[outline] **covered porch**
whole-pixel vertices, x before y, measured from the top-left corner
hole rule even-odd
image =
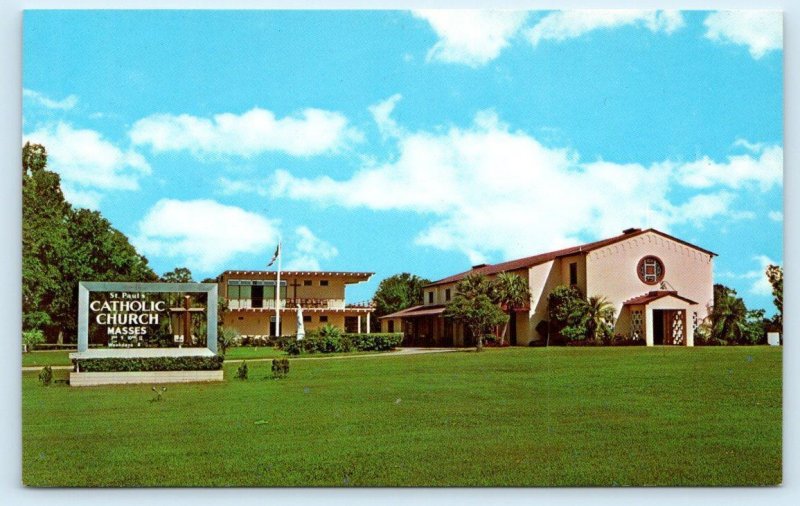
[[[694,346],[694,331],[696,324],[695,318],[697,303],[687,298],[681,296],[675,291],[669,291],[661,290],[648,293],[625,301],[618,321],[616,330],[635,340],[644,339],[647,346],[661,345]]]
[[[401,330],[404,335],[402,345],[404,347],[438,347],[471,346],[469,335],[466,340],[463,331],[448,318],[444,318],[443,314],[445,309],[445,305],[419,305],[381,317],[381,321],[393,322],[401,321],[399,330],[396,324],[391,325],[395,331]]]

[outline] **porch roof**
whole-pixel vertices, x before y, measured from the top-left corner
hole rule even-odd
[[[677,291],[658,290],[660,291],[652,291],[647,293],[630,299],[624,302],[623,305],[645,305],[656,300],[669,296],[682,300],[692,305],[696,305],[696,302],[685,297],[678,295]]]
[[[419,305],[402,310],[385,316],[379,317],[379,319],[394,318],[416,317],[425,316],[437,316],[442,314],[445,309],[445,305]]]

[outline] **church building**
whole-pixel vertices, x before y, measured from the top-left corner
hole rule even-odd
[[[490,278],[504,272],[520,275],[528,281],[531,297],[529,304],[517,309],[509,324],[508,337],[512,345],[523,345],[548,339],[548,295],[559,285],[576,285],[585,296],[603,296],[612,304],[615,310],[614,334],[634,339],[642,339],[648,345],[671,345],[694,346],[694,330],[706,317],[713,302],[713,260],[715,253],[657,230],[631,228],[612,238],[501,263],[476,265],[469,270],[438,280],[424,287],[424,304],[381,317],[383,330],[404,332],[404,346],[467,346],[473,343],[460,326],[443,317],[446,305],[455,294],[457,282],[469,274],[478,273]]]

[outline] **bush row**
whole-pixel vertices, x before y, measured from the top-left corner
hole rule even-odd
[[[297,355],[301,353],[331,353],[361,351],[386,351],[394,349],[402,342],[403,333],[375,333],[371,334],[312,335],[307,335],[303,340],[298,342],[294,337],[281,339],[280,347],[290,355]]]
[[[88,372],[127,372],[150,371],[183,371],[206,370],[218,370],[222,368],[224,358],[219,355],[209,356],[167,357],[118,358],[73,359],[73,371]]]

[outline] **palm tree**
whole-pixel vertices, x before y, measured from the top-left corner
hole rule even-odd
[[[585,309],[586,313],[586,326],[589,335],[593,340],[598,340],[598,330],[606,328],[611,325],[614,319],[615,311],[614,306],[605,297],[596,295],[589,297],[586,301]]]
[[[514,310],[530,302],[531,297],[527,281],[521,276],[507,272],[503,272],[496,277],[492,286],[492,293],[494,301],[504,307],[509,317],[509,321],[505,323],[502,335],[499,344],[503,345],[509,327],[509,323],[514,316]]]
[[[720,284],[714,285],[714,304],[711,316],[711,324],[712,336],[720,340],[730,342],[735,342],[740,341],[745,331],[747,315],[747,309],[742,299],[736,296],[736,291]]]

